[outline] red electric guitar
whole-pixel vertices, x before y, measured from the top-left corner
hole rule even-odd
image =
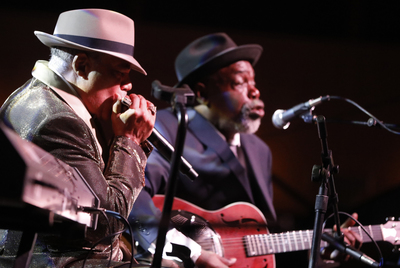
[[[183,228],[179,229],[186,235],[190,237],[200,244],[205,249],[210,250],[222,256],[229,258],[233,257],[237,259],[236,263],[232,266],[233,268],[246,267],[275,267],[275,253],[280,253],[311,249],[313,230],[293,231],[282,233],[276,233],[270,234],[268,231],[265,218],[259,209],[251,204],[243,202],[237,202],[215,211],[205,210],[179,198],[175,198],[173,203],[171,220]],[[385,224],[381,225],[372,225],[364,227],[375,241],[386,241],[395,245],[399,243],[397,232],[399,231],[398,222],[393,221],[389,221]],[[348,228],[358,233],[364,242],[372,242],[369,238],[359,226]],[[155,195],[153,199],[155,205],[162,211],[164,200],[164,195]],[[325,241],[321,241],[321,246],[324,246]]]

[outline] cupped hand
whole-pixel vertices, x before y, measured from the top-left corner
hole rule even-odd
[[[144,96],[134,94],[130,94],[129,97],[132,102],[128,110],[121,113],[122,109],[122,105],[120,101],[120,97],[116,94],[113,98],[114,102],[112,115],[111,118],[113,131],[116,136],[125,136],[129,138],[138,144],[139,144],[148,138],[153,130],[156,116],[154,112],[150,108],[154,105],[143,97]]]

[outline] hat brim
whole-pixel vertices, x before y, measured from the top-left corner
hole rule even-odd
[[[195,82],[205,76],[213,73],[220,69],[230,65],[231,64],[243,60],[248,61],[254,66],[258,61],[262,53],[263,49],[260,45],[254,44],[244,45],[235,47],[224,51],[218,54],[204,62],[199,63],[197,67],[190,73],[183,78],[173,87],[179,87],[185,84],[190,84]]]
[[[130,63],[132,69],[141,73],[147,75],[146,71],[144,70],[138,62],[133,56],[121,53],[106,50],[96,49],[66,40],[62,38],[53,35],[38,31],[34,31],[34,33],[41,42],[45,45],[49,47],[64,47],[83,50],[88,51],[93,51],[108,54],[124,60]]]

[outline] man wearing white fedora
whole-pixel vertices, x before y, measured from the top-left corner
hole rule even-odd
[[[134,23],[130,18],[113,11],[99,9],[70,10],[60,14],[53,35],[37,31],[34,33],[42,43],[51,48],[51,57],[49,61],[37,61],[33,70],[31,79],[9,96],[1,108],[0,115],[3,122],[25,139],[32,142],[71,166],[77,168],[99,199],[101,208],[119,213],[123,218],[128,216],[136,199],[144,184],[144,170],[148,156],[153,148],[146,141],[154,126],[155,116],[154,105],[139,95],[127,93],[133,88],[128,74],[132,69],[146,75],[145,71],[133,56],[135,40],[134,31]],[[82,267],[82,260],[88,257],[87,264],[92,260],[110,259],[115,262],[124,261],[124,256],[118,233],[124,228],[123,224],[112,218],[108,220],[100,216],[96,230],[88,228],[86,235],[83,239],[39,235],[32,259],[32,266],[39,267]],[[130,109],[121,114],[121,101],[126,95],[131,101]],[[2,267],[11,266],[13,260],[2,254]],[[17,235],[10,230],[8,240],[16,239]],[[18,246],[10,242],[6,246]],[[13,252],[6,247],[5,253]],[[103,239],[110,235],[112,239]]]

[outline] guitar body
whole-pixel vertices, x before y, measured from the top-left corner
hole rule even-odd
[[[214,252],[228,258],[236,258],[237,262],[231,268],[247,267],[249,268],[262,267],[275,268],[275,258],[273,254],[251,257],[246,257],[246,250],[244,242],[242,238],[247,235],[257,235],[268,234],[267,224],[265,218],[259,209],[251,204],[243,202],[238,202],[227,206],[218,210],[211,211],[203,209],[181,199],[175,198],[173,204],[172,210],[176,212],[185,211],[198,216],[205,220],[221,239],[213,239],[213,244],[211,247],[209,242],[205,242],[205,239],[200,239],[194,238],[202,247],[211,250],[215,248]],[[157,195],[153,197],[154,204],[161,210],[163,209],[164,195]],[[222,248],[222,254],[218,247],[219,246]],[[219,240],[221,245],[217,245]]]
[[[221,256],[228,258],[237,258],[236,263],[231,267],[236,268],[257,268],[262,267],[275,268],[275,254],[303,250],[311,250],[312,244],[313,230],[304,230],[279,233],[269,234],[265,218],[259,209],[251,204],[243,202],[237,202],[217,210],[212,211],[203,209],[179,198],[175,198],[173,204],[171,214],[171,221],[177,229],[187,236],[191,238],[201,245],[203,249],[210,250]],[[364,226],[352,226],[345,228],[359,235],[363,243],[374,241],[385,241],[397,246],[400,245],[400,240],[398,239],[400,232],[400,223],[395,221],[387,221],[385,224]],[[163,209],[164,195],[157,195],[153,197],[154,204],[161,210]],[[324,229],[323,232],[331,233],[332,229]],[[327,246],[326,241],[321,241],[321,245]]]

